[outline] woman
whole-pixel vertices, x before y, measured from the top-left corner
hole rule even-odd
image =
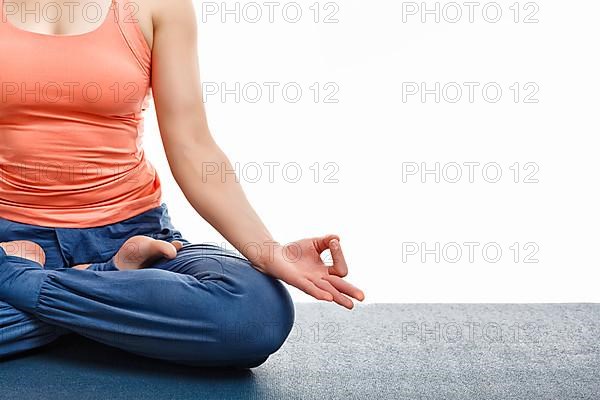
[[[365,294],[342,279],[348,273],[337,235],[305,239],[284,246],[275,241],[249,204],[234,175],[204,172],[205,165],[218,166],[224,171],[233,170],[229,161],[210,135],[203,106],[197,58],[197,28],[192,0],[127,2],[117,0],[82,3],[70,10],[65,3],[0,0],[0,84],[0,353],[0,357],[41,346],[70,331],[140,355],[191,365],[257,367],[282,345],[294,322],[293,302],[279,279],[321,300],[333,301],[351,310],[354,299],[362,301]],[[162,140],[173,177],[194,209],[240,251],[243,256],[210,244],[192,244],[171,223],[166,204],[161,201],[161,181],[142,151],[143,114],[152,95],[154,100]],[[84,18],[91,6],[100,10],[101,18],[91,23]],[[319,254],[329,248],[335,265],[328,267],[322,263]]]

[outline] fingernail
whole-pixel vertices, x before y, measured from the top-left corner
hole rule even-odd
[[[330,246],[335,249],[337,249],[338,245],[337,241],[336,239],[332,239],[330,242]]]

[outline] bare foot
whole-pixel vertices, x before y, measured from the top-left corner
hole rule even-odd
[[[15,256],[27,259],[28,260],[33,261],[39,264],[43,267],[45,264],[45,253],[41,246],[31,241],[23,240],[17,240],[19,241],[2,242],[0,245],[5,252],[9,256]]]
[[[173,259],[184,244],[179,241],[174,241],[170,243],[162,240],[157,240],[147,236],[134,236],[126,241],[113,258],[116,267],[120,270],[132,270],[144,268],[150,265],[161,258]],[[75,265],[73,268],[82,270],[88,268],[91,264]]]

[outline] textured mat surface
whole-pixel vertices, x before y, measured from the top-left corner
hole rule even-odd
[[[263,365],[250,371],[210,370],[177,366],[130,355],[118,350],[94,343],[74,335],[65,337],[45,348],[0,363],[0,399],[276,399],[510,399],[600,399],[600,305],[582,304],[558,305],[440,305],[360,304],[351,312],[331,304],[298,304],[296,325],[285,345]]]

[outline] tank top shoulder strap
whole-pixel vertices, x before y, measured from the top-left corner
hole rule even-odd
[[[111,9],[113,12],[114,20],[123,38],[136,58],[142,69],[150,78],[151,60],[151,50],[145,38],[138,21],[137,16],[138,7],[135,7],[136,3],[128,0],[112,0]]]

